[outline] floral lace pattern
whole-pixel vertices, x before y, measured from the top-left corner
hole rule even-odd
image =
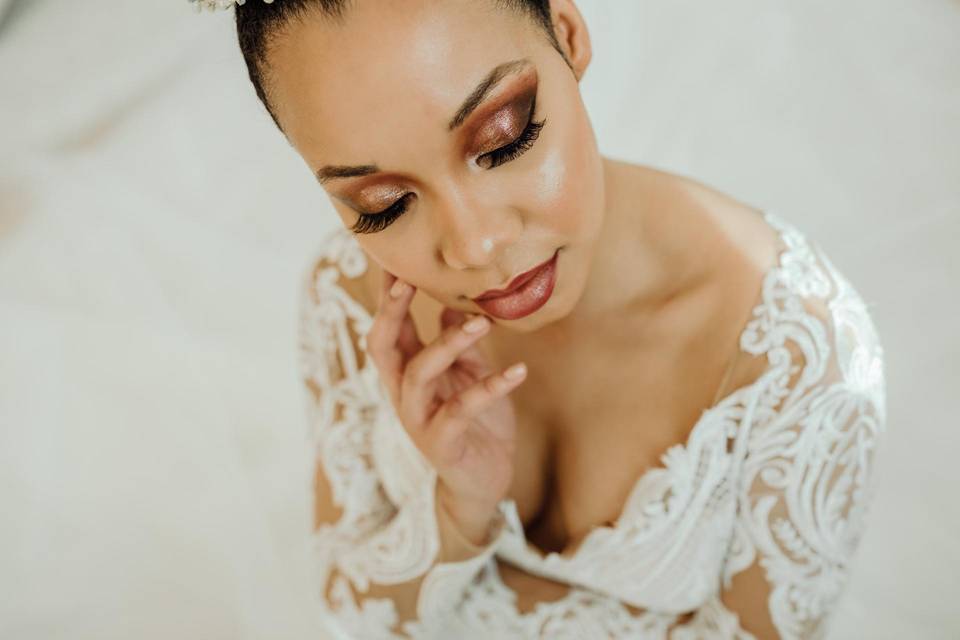
[[[310,392],[307,405],[311,441],[342,516],[313,532],[322,606],[344,637],[369,638],[726,638],[753,639],[721,599],[736,574],[758,564],[769,582],[769,615],[783,639],[821,636],[845,584],[850,561],[862,535],[874,485],[874,453],[886,423],[883,351],[865,303],[819,248],[769,210],[763,217],[778,233],[783,249],[764,275],[760,300],[739,339],[742,351],[767,358],[767,368],[754,382],[731,393],[701,415],[685,443],[676,445],[638,479],[615,525],[595,527],[572,555],[539,552],[527,542],[512,499],[500,503],[504,524],[481,554],[465,562],[437,563],[438,537],[434,505],[435,473],[407,436],[369,359],[359,364],[372,318],[340,285],[342,278],[357,278],[366,271],[366,258],[350,231],[338,229],[325,238],[315,266],[307,278],[301,310],[302,376]],[[519,612],[515,593],[499,579],[498,561],[571,586],[565,597]],[[397,584],[422,576],[415,620],[400,621],[391,599],[358,596],[373,583]],[[644,610],[634,614],[624,604]]]

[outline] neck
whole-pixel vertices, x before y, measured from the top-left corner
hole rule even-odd
[[[606,201],[603,224],[594,249],[583,294],[572,311],[552,327],[563,332],[580,331],[610,317],[629,317],[635,321],[653,317],[665,304],[698,286],[709,275],[702,247],[690,241],[699,234],[686,227],[696,221],[681,218],[684,207],[676,205],[679,192],[671,186],[677,178],[648,168],[603,158]]]

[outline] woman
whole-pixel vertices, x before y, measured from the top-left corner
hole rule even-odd
[[[324,607],[343,636],[361,638],[810,638],[825,634],[859,539],[872,489],[874,448],[886,422],[882,350],[864,302],[818,247],[777,215],[750,207],[690,179],[601,156],[578,88],[592,57],[587,27],[572,0],[442,1],[253,0],[236,8],[238,36],[255,90],[284,135],[327,191],[344,225],[325,239],[304,291],[302,348],[318,462],[315,481],[316,546]]]

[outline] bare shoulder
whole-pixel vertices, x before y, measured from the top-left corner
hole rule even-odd
[[[762,270],[776,259],[777,234],[764,218],[762,209],[692,177],[644,165],[606,158],[607,168],[613,180],[627,186],[622,192],[626,202],[619,205],[628,209],[638,200],[655,214],[647,218],[660,227],[652,231],[675,237],[678,233],[684,236],[683,242],[688,246],[699,246],[695,254],[703,258],[706,252],[721,260],[744,260]]]
[[[705,218],[735,248],[738,254],[761,272],[776,261],[778,247],[777,232],[765,221],[762,208],[754,206],[703,182],[688,176],[673,175],[674,188],[682,195],[683,206],[689,207],[691,215]]]
[[[771,266],[777,264],[780,246],[779,233],[766,220],[762,209],[691,177],[654,169],[645,168],[647,193],[652,195],[661,225],[660,233],[672,236],[691,249],[688,253],[709,276],[690,299],[684,316],[691,319],[688,331],[695,339],[690,342],[691,362],[711,362],[711,354],[719,354],[715,364],[716,389],[721,392],[747,384],[756,379],[766,368],[766,358],[747,358],[733,347],[761,293],[763,279]],[[720,381],[721,374],[732,358],[742,358],[726,384]]]

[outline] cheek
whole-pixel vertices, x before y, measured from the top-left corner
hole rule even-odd
[[[565,123],[555,122],[556,127],[543,154],[541,161],[534,173],[531,185],[532,200],[529,210],[545,225],[566,236],[576,237],[590,226],[591,213],[599,206],[595,181],[596,170],[592,163],[597,161],[593,150],[595,144],[584,114],[572,111],[570,121]]]
[[[436,269],[430,258],[434,249],[429,240],[404,238],[400,241],[386,237],[386,231],[379,234],[360,234],[355,237],[369,259],[376,263],[380,269],[387,271],[409,283],[413,283],[424,293],[432,297],[437,297],[427,283],[437,283]]]

